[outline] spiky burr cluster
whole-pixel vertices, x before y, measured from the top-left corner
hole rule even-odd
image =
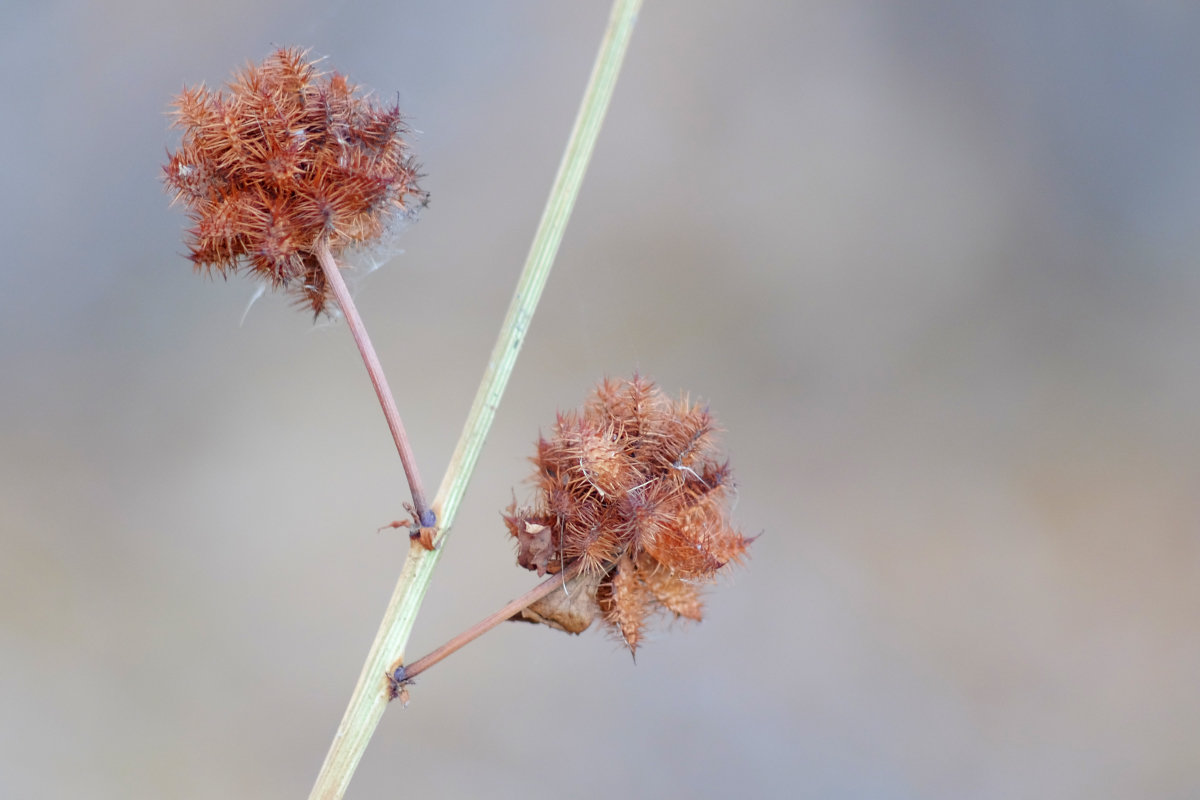
[[[315,253],[318,246],[328,246],[334,256],[350,246],[374,241],[396,218],[411,215],[427,198],[417,183],[419,175],[401,135],[405,130],[398,107],[383,107],[364,97],[342,74],[321,73],[303,50],[280,49],[259,65],[247,65],[228,85],[228,93],[200,87],[186,88],[173,102],[173,126],[183,129],[182,143],[164,167],[164,181],[178,200],[186,204],[194,224],[188,234],[189,256],[197,268],[226,274],[247,269],[276,288],[284,288],[316,314],[324,311],[331,296]]]
[[[631,380],[604,380],[579,412],[559,413],[551,436],[540,438],[534,459],[536,496],[531,508],[510,507],[504,521],[518,545],[518,563],[542,576],[578,562],[581,574],[571,608],[549,597],[550,605],[535,606],[524,617],[578,633],[598,615],[615,630],[634,653],[642,638],[647,618],[657,610],[698,621],[703,616],[698,584],[710,580],[722,566],[741,557],[750,542],[731,527],[728,517],[732,472],[714,444],[715,423],[706,407],[668,398],[650,381],[635,375]]]

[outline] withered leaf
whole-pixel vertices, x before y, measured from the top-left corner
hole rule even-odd
[[[583,574],[567,582],[565,589],[557,589],[547,596],[525,608],[511,619],[543,624],[565,632],[577,634],[587,629],[595,618],[600,614],[596,598],[597,588],[603,576]]]
[[[540,577],[546,574],[548,564],[555,558],[555,550],[552,539],[552,529],[547,526],[527,521],[523,521],[517,534],[518,544],[518,564],[528,569],[535,569]]]

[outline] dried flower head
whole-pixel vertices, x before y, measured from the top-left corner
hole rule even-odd
[[[194,223],[187,236],[191,259],[197,268],[226,274],[246,268],[275,287],[285,288],[319,315],[331,297],[314,250],[323,243],[336,255],[349,246],[373,242],[397,219],[409,216],[428,199],[417,183],[419,175],[401,136],[405,129],[397,106],[381,106],[365,97],[340,73],[321,73],[303,50],[280,49],[259,65],[250,65],[236,73],[226,92],[199,87],[187,88],[173,101],[173,125],[184,130],[181,145],[164,166],[164,181],[177,200],[184,202]]]
[[[510,508],[504,520],[518,547],[518,564],[543,576],[578,562],[582,571],[568,597],[559,592],[527,610],[523,617],[573,632],[584,630],[597,615],[614,628],[635,653],[648,617],[656,610],[699,621],[703,612],[697,584],[710,580],[727,562],[739,560],[750,542],[731,527],[728,517],[732,472],[714,445],[715,422],[707,409],[683,399],[672,401],[650,381],[635,375],[631,380],[603,381],[580,412],[559,413],[551,438],[539,439],[535,464],[536,498],[531,508]]]

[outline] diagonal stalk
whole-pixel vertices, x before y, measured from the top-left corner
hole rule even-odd
[[[390,674],[395,682],[406,683],[501,623],[512,618],[518,613],[562,587],[582,571],[582,563],[577,561],[566,569],[548,578],[519,597],[511,601],[500,609],[454,637],[425,656],[407,665],[397,665]]]
[[[391,665],[403,656],[412,626],[448,533],[504,391],[549,274],[595,144],[630,38],[642,0],[614,0],[609,22],[560,166],[507,314],[457,446],[433,504],[439,528],[438,549],[428,551],[413,543],[347,708],[309,797],[324,800],[341,799],[386,707]]]

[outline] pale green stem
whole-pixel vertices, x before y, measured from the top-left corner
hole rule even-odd
[[[328,800],[342,797],[387,705],[388,675],[401,660],[417,613],[507,383],[553,263],[603,121],[642,0],[615,0],[607,29],[560,166],[516,290],[459,441],[433,505],[439,527],[438,550],[428,551],[413,543],[349,703],[309,798]]]

